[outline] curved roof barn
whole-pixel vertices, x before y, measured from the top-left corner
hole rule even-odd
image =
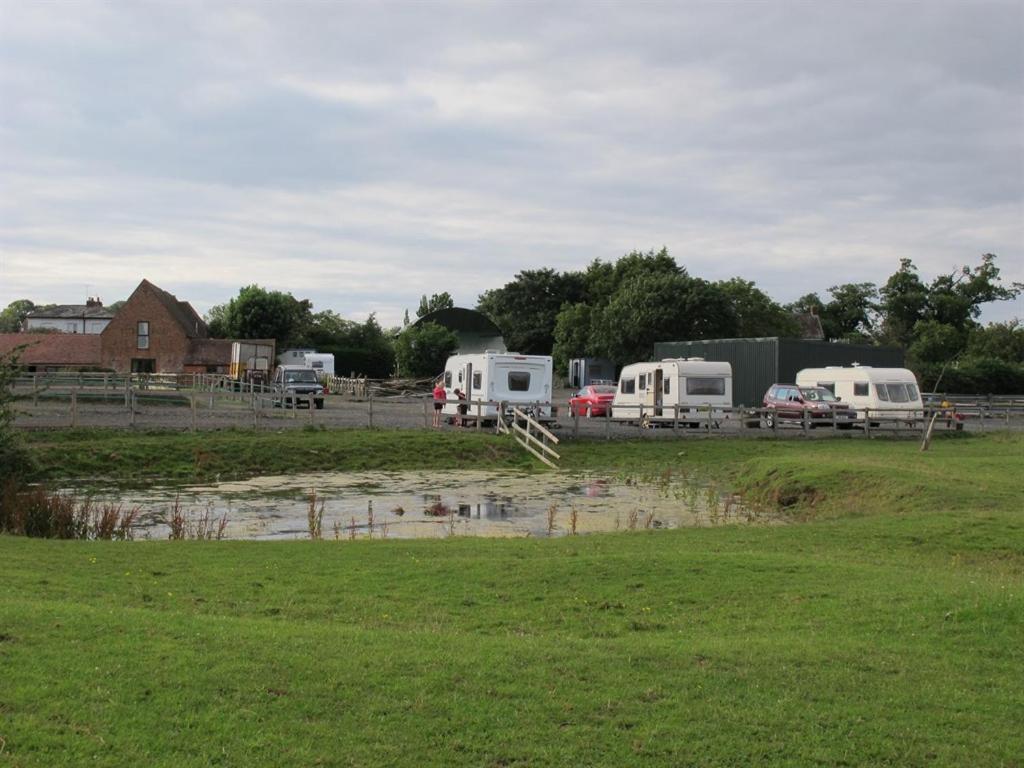
[[[418,325],[433,322],[454,332],[459,340],[459,346],[456,351],[461,354],[481,352],[486,350],[507,351],[504,342],[501,331],[491,319],[479,311],[465,308],[453,307],[433,311],[416,320],[412,325]]]

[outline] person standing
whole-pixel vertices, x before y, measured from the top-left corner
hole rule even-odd
[[[433,428],[439,428],[441,424],[441,418],[442,410],[446,401],[446,391],[443,385],[443,379],[438,379],[433,390]]]

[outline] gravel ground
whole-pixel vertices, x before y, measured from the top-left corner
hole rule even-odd
[[[430,425],[429,401],[425,398],[375,398],[372,402],[340,396],[327,396],[323,410],[273,408],[265,399],[254,409],[248,396],[198,395],[195,420],[198,430],[237,428],[242,429],[277,430],[313,426],[325,428],[354,428],[371,426],[388,429],[425,429]],[[193,416],[186,397],[174,393],[140,393],[133,417],[120,398],[103,402],[80,396],[73,414],[69,400],[18,401],[15,426],[27,429],[51,429],[72,427],[190,430]],[[803,431],[799,424],[781,426],[776,433],[765,429],[744,427],[738,419],[730,418],[709,431],[705,428],[667,427],[643,429],[635,424],[612,421],[602,417],[572,419],[567,409],[569,390],[556,391],[555,403],[559,405],[558,417],[553,429],[560,439],[620,439],[625,438],[670,439],[741,436],[765,439],[803,437]],[[1005,419],[969,419],[964,425],[966,430],[1024,429],[1024,417],[1016,415],[1007,423]],[[901,426],[872,432],[919,436],[920,429]],[[830,437],[834,432],[830,428],[810,429],[809,437]],[[863,429],[852,429],[838,433],[849,437],[864,437]],[[941,420],[935,425],[937,430],[947,429],[945,422]],[[444,430],[461,429],[446,424]]]

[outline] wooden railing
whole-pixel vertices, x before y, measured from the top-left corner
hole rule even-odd
[[[512,419],[506,424],[505,419],[498,419],[497,423],[499,432],[510,434],[518,444],[545,464],[553,468],[557,468],[555,461],[559,460],[560,456],[550,445],[559,443],[558,438],[554,435],[531,415],[517,408],[511,408]]]

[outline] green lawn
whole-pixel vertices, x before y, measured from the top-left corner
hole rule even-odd
[[[711,475],[790,515],[793,525],[640,532],[558,539],[316,542],[59,542],[0,537],[0,766],[308,766],[861,765],[1024,766],[1024,477],[1024,439],[992,434],[939,440],[923,455],[913,442],[874,440],[637,442],[566,445],[566,467],[620,472],[652,483],[669,471]],[[340,468],[429,466],[487,456],[494,466],[526,466],[492,437],[434,435],[430,452],[418,437],[351,433],[358,454],[317,444]],[[227,433],[201,447],[226,472],[260,469],[280,471],[286,451],[261,435],[240,467],[219,451],[241,437]],[[69,454],[107,455],[111,474],[129,452],[135,462],[160,440],[100,435]],[[163,454],[186,456],[200,444],[186,435],[165,437]],[[49,469],[60,438],[32,437],[32,448]],[[76,478],[87,460],[70,460]],[[307,433],[326,442],[339,433]]]

